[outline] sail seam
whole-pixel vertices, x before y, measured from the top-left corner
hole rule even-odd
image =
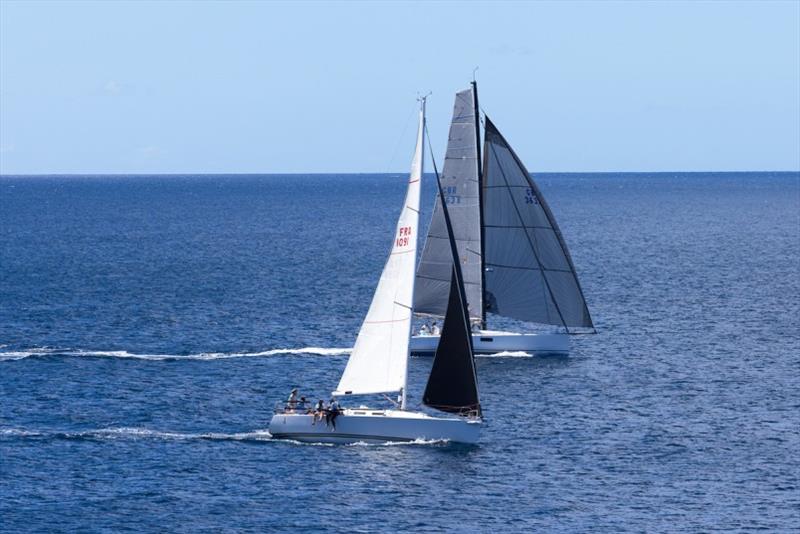
[[[375,321],[364,321],[365,324],[382,324],[387,323],[400,322],[408,320],[407,316],[406,318],[396,319],[387,320]]]
[[[530,189],[530,186],[526,185],[514,185],[510,184],[508,185],[490,186],[486,186],[487,189],[496,188],[504,189],[517,188]]]
[[[517,164],[524,172],[524,177],[529,186],[535,193],[538,199],[548,221],[551,225],[563,253],[571,270],[572,276],[582,300],[584,314],[590,325],[589,327],[581,326],[585,328],[594,328],[593,324],[586,300],[571,257],[557,224],[547,203],[543,197],[538,187],[533,181],[526,168],[512,148],[490,120],[486,117],[487,127],[491,125],[493,136],[497,136],[503,143],[511,156]],[[507,180],[501,166],[501,172],[507,184]],[[497,158],[497,154],[493,145],[492,149]],[[569,327],[565,324],[565,328],[569,331]],[[516,208],[516,202],[514,204]]]
[[[522,225],[524,226],[504,225],[490,225],[486,224],[488,225],[483,225],[487,228],[512,229],[534,229],[549,230],[554,231],[553,227],[547,226],[528,226]]]
[[[445,279],[437,278],[429,276],[421,275],[417,275],[418,278],[420,278],[441,282],[449,282],[449,279]],[[464,285],[478,285],[478,283],[474,282],[463,282]]]
[[[492,267],[512,269],[525,270],[537,271],[544,272],[550,272],[571,273],[572,271],[565,269],[557,269],[542,267],[543,268],[525,267],[513,266],[500,264],[488,263],[485,265]]]

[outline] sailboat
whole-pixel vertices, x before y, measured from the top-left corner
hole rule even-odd
[[[489,117],[484,114],[484,145],[481,159],[479,110],[476,84],[473,80],[469,89],[458,92],[456,96],[442,176],[444,200],[437,198],[418,269],[414,308],[419,316],[436,319],[443,316],[448,302],[448,289],[450,277],[448,237],[443,215],[446,210],[451,216],[473,329],[473,344],[476,353],[496,353],[506,351],[522,351],[538,353],[569,353],[569,334],[596,332],[569,251],[549,206],[520,159]],[[531,323],[548,325],[548,332],[522,333],[487,330],[487,313]],[[429,330],[412,337],[411,349],[414,354],[433,353],[440,342],[439,336]]]
[[[423,174],[425,127],[425,98],[421,102],[417,143],[403,207],[396,228],[390,253],[346,367],[333,395],[337,400],[355,396],[400,394],[400,404],[391,409],[343,408],[330,424],[290,404],[276,408],[268,429],[273,437],[313,442],[334,443],[440,440],[473,444],[478,440],[482,419],[464,285],[447,206],[442,211],[445,235],[449,236],[450,271],[449,286],[442,333],[422,400],[423,404],[449,415],[439,416],[407,409],[407,371],[412,322],[417,254],[420,184]],[[439,184],[440,198],[445,197]]]

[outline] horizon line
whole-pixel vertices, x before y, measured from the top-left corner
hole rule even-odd
[[[155,176],[326,176],[349,175],[406,175],[408,171],[393,172],[389,171],[382,172],[165,172],[161,173],[155,172],[93,172],[89,173],[69,172],[25,173],[0,173],[0,177],[46,177],[51,176],[74,177]],[[528,174],[534,175],[571,174],[701,174],[705,173],[728,174],[757,173],[800,173],[800,169],[788,170],[780,170],[768,169],[754,170],[687,170],[651,171],[644,170],[632,171],[536,171]],[[423,173],[433,175],[433,171]]]

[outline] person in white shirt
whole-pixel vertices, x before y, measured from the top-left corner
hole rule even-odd
[[[438,325],[435,320],[432,325],[431,332],[434,335],[440,335],[440,330]]]
[[[287,400],[286,408],[291,411],[293,411],[297,404],[297,398],[298,390],[297,388],[293,388],[290,393],[290,395]]]

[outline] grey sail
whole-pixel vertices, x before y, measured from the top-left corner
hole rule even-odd
[[[562,326],[566,328],[594,328],[570,255],[554,217],[538,188],[517,156],[489,118],[485,117],[484,167],[483,174],[483,208],[486,311],[500,315],[530,322]]]
[[[456,242],[465,291],[471,320],[483,319],[482,261],[480,212],[479,149],[478,129],[476,122],[476,98],[474,85],[469,89],[462,91],[456,95],[446,154],[441,178],[441,182]],[[429,315],[444,316],[448,305],[451,286],[452,261],[447,230],[442,211],[441,201],[437,195],[430,225],[417,272],[414,307],[416,313]]]

